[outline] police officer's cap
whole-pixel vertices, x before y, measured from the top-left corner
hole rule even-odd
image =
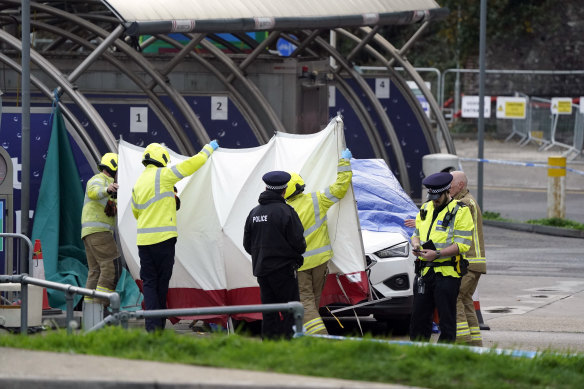
[[[265,174],[262,178],[266,185],[267,189],[276,191],[280,191],[286,188],[289,180],[291,179],[291,175],[284,171],[272,171]]]
[[[450,189],[451,182],[453,177],[450,173],[444,172],[440,172],[431,175],[423,179],[422,183],[428,190],[428,200],[434,200],[439,198],[442,194]]]

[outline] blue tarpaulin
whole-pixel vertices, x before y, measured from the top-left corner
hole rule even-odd
[[[383,159],[352,159],[351,164],[353,171],[353,187],[357,204],[360,223],[363,230],[393,232],[398,232],[408,239],[413,234],[413,228],[409,228],[404,225],[404,219],[415,219],[419,209],[405,192]]]

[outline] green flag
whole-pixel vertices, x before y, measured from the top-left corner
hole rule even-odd
[[[35,212],[32,235],[33,243],[35,239],[41,240],[46,279],[51,281],[85,287],[88,271],[84,245],[81,239],[81,217],[84,198],[84,192],[64,121],[58,106],[53,115],[52,132]],[[120,295],[122,302],[122,306],[137,305],[140,299],[140,293],[134,281],[124,269],[116,290]],[[52,308],[66,309],[65,292],[48,289],[49,301]],[[82,296],[75,294],[74,305],[81,301]]]

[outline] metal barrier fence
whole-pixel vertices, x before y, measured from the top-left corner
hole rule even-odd
[[[188,308],[156,310],[123,311],[110,315],[86,332],[90,332],[102,328],[108,324],[120,324],[123,328],[127,328],[129,319],[132,318],[140,319],[145,318],[160,318],[190,316],[219,315],[227,315],[244,313],[271,312],[289,312],[293,314],[294,320],[294,335],[298,336],[303,334],[303,326],[304,310],[303,306],[300,302],[294,301],[293,302],[274,304],[245,305],[237,306],[223,306],[199,308]]]
[[[241,306],[224,306],[200,308],[191,308],[139,311],[120,311],[120,297],[117,292],[107,293],[75,286],[68,284],[63,284],[31,277],[26,274],[18,275],[0,275],[0,283],[21,283],[20,297],[21,303],[20,332],[24,334],[28,333],[28,284],[66,292],[66,311],[67,333],[72,334],[71,322],[74,322],[73,312],[74,295],[79,294],[85,296],[100,298],[109,300],[112,314],[88,330],[88,332],[96,330],[103,327],[109,323],[122,325],[123,328],[127,328],[129,318],[154,318],[169,317],[215,315],[266,312],[290,312],[294,315],[295,327],[295,336],[303,334],[303,326],[304,308],[300,302],[292,302],[277,304],[245,305]],[[0,237],[10,237],[24,239],[29,246],[29,268],[32,268],[32,256],[33,248],[30,240],[26,235],[10,233],[0,233]]]
[[[301,303],[296,301],[286,303],[233,306],[224,306],[200,308],[187,308],[158,310],[120,311],[120,298],[117,292],[107,293],[60,283],[33,278],[25,274],[10,276],[0,274],[0,283],[21,283],[21,333],[27,334],[28,330],[28,284],[59,290],[66,292],[67,309],[66,314],[67,328],[68,334],[72,333],[71,324],[74,320],[73,315],[73,302],[75,294],[105,299],[109,299],[112,314],[86,331],[90,332],[102,328],[108,324],[119,324],[124,328],[128,328],[128,319],[133,318],[139,319],[146,318],[216,315],[264,312],[289,312],[293,314],[295,336],[301,335],[303,331],[303,325],[304,309]]]
[[[526,112],[526,119],[513,119],[512,132],[504,141],[508,141],[516,135],[520,137],[518,143],[522,147],[532,142],[536,143],[540,146],[539,150],[547,150],[555,146],[561,147],[566,149],[562,156],[574,158],[582,153],[584,137],[584,118],[579,105],[574,104],[570,115],[551,114],[551,100],[535,97],[531,97],[528,101]],[[526,95],[518,94],[523,97],[527,97]]]
[[[536,97],[528,97],[537,95],[539,90],[545,96],[562,96],[562,90],[566,90],[565,85],[572,85],[582,79],[584,75],[584,70],[506,70],[486,69],[488,87],[492,92],[486,91],[485,95],[498,96],[503,96],[508,91],[517,91],[528,92],[528,94],[516,92],[511,94],[527,98],[528,104],[526,112],[526,119],[497,119],[492,116],[487,121],[487,126],[494,127],[499,135],[503,134],[507,135],[507,141],[516,136],[520,137],[518,142],[522,147],[532,142],[539,145],[541,150],[546,150],[555,146],[564,148],[563,156],[570,159],[582,154],[584,143],[584,122],[579,104],[573,104],[571,115],[551,114],[551,99]],[[476,87],[479,69],[448,69],[443,72],[438,95],[440,104],[444,115],[451,109],[455,112],[450,123],[460,111],[463,92],[477,94]],[[444,108],[446,95],[452,96],[452,108]],[[474,123],[475,119],[469,119],[468,124]],[[467,123],[462,119],[462,125]]]
[[[12,282],[21,284],[20,298],[21,302],[20,332],[26,334],[28,331],[28,285],[34,285],[65,292],[66,302],[66,316],[68,333],[72,333],[71,323],[73,322],[74,298],[75,294],[106,299],[110,300],[110,306],[113,312],[117,313],[120,309],[120,298],[117,292],[107,293],[75,286],[68,284],[63,284],[36,278],[30,277],[26,274],[18,275],[0,275],[0,283],[5,283]],[[33,248],[32,243],[28,237],[22,234],[10,233],[0,233],[0,238],[6,237],[23,239],[28,244],[29,248],[28,269],[32,269],[32,258]]]
[[[68,284],[63,284],[30,277],[25,273],[20,275],[0,275],[0,283],[7,283],[9,282],[21,284],[21,305],[20,332],[24,334],[28,333],[28,285],[35,285],[47,288],[63,291],[65,292],[67,309],[66,310],[67,332],[72,334],[72,329],[71,325],[74,320],[73,314],[74,308],[74,295],[79,294],[85,296],[107,299],[110,301],[110,307],[114,313],[118,313],[120,309],[120,299],[119,294],[115,292],[111,293],[107,293],[89,289],[78,287]]]

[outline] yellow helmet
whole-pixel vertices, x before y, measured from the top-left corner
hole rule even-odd
[[[300,175],[294,172],[290,172],[291,178],[289,182],[284,196],[286,200],[298,194],[303,192],[305,185],[304,181]]]
[[[115,176],[117,172],[118,168],[118,154],[114,153],[107,153],[102,156],[100,163],[98,164],[98,168],[100,171],[106,169],[111,176]]]
[[[159,167],[165,167],[170,161],[170,157],[168,152],[165,147],[158,143],[150,143],[146,148],[143,154],[143,158],[142,162],[145,167],[149,164],[152,164]]]

